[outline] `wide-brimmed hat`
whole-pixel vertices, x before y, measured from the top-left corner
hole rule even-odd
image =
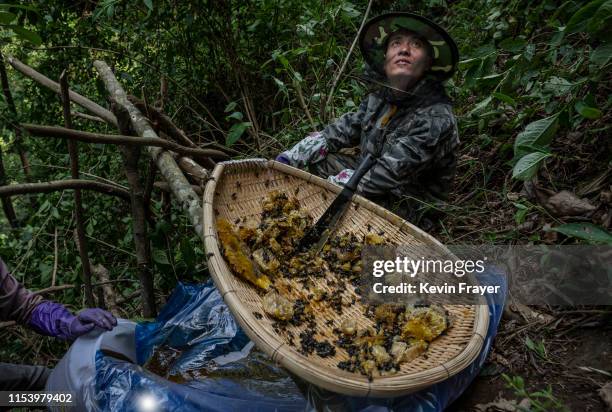
[[[441,27],[424,17],[413,13],[405,12],[393,12],[380,15],[369,20],[362,30],[359,41],[361,51],[367,63],[380,74],[384,75],[385,49],[388,37],[398,30],[403,29],[415,32],[430,43],[433,53],[433,61],[428,73],[439,80],[445,80],[451,77],[456,69],[459,58],[457,45],[448,33]]]

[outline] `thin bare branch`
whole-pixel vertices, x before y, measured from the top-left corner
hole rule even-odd
[[[341,67],[335,77],[329,92],[329,94],[322,109],[321,115],[326,119],[326,110],[330,105],[333,98],[334,92],[339,80],[347,65],[350,57],[356,45],[370,12],[373,0],[369,0],[368,4],[361,23],[360,27],[346,56]]]
[[[0,187],[0,197],[4,197],[24,194],[39,193],[49,193],[55,191],[60,191],[68,189],[77,189],[90,190],[109,195],[115,196],[127,201],[131,199],[128,191],[113,185],[89,180],[85,180],[67,179],[68,180],[51,181],[40,183],[28,183],[8,185]]]
[[[93,291],[91,284],[92,280],[91,266],[88,255],[88,246],[85,231],[82,203],[81,191],[75,188],[74,192],[76,241],[83,271],[83,281],[86,301],[88,306],[95,306]],[[72,122],[70,110],[69,88],[67,74],[66,70],[63,70],[59,78],[60,88],[60,95],[62,103],[64,122],[66,130],[70,130],[72,126]],[[72,179],[79,179],[79,174],[78,149],[77,142],[70,140],[68,146],[71,174]]]
[[[93,121],[101,123],[107,123],[102,118],[75,111],[70,111],[71,115],[74,117],[83,118],[81,119]]]
[[[10,65],[23,74],[55,92],[56,94],[60,95],[60,85],[42,74],[13,57],[9,56],[7,59]],[[73,91],[69,91],[70,100],[93,113],[112,125],[117,126],[117,121],[114,115],[109,111],[96,103]]]
[[[199,158],[211,157],[222,160],[230,159],[226,153],[213,149],[205,149],[193,148],[182,146],[174,142],[156,137],[145,137],[103,134],[79,131],[61,127],[30,124],[24,124],[20,125],[34,136],[61,138],[80,141],[89,143],[137,146],[151,146],[158,147],[173,151],[187,156],[191,156]]]

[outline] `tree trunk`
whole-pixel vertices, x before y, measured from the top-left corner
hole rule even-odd
[[[74,190],[76,236],[77,246],[83,269],[83,279],[86,304],[91,307],[95,306],[94,297],[92,287],[92,273],[88,253],[88,245],[85,235],[81,191],[79,188]],[[68,130],[72,128],[70,109],[69,91],[67,75],[65,69],[60,76],[60,94],[62,102],[64,121],[65,126]],[[71,175],[72,179],[79,179],[78,147],[76,141],[68,140],[68,147],[70,162]]]
[[[120,146],[123,159],[126,176],[130,186],[134,244],[137,258],[138,276],[142,287],[143,317],[156,317],[156,305],[154,292],[153,275],[151,268],[151,257],[149,241],[147,235],[146,211],[144,197],[145,192],[141,183],[138,168],[138,160],[140,156],[140,147],[132,147]],[[126,108],[117,104],[113,103],[112,109],[118,121],[120,132],[125,135],[131,134],[130,120],[130,116]]]

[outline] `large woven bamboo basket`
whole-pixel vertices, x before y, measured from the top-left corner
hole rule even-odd
[[[216,220],[221,217],[233,222],[238,219],[254,228],[260,221],[262,201],[269,192],[276,190],[298,198],[302,207],[309,211],[316,222],[341,189],[337,186],[306,172],[276,162],[258,159],[218,163],[205,189],[203,206],[205,242],[209,268],[215,284],[239,324],[259,348],[292,373],[313,384],[338,393],[356,396],[389,397],[407,394],[444,380],[464,369],[475,359],[482,348],[489,320],[487,305],[445,305],[452,322],[446,334],[433,341],[426,353],[411,362],[403,363],[397,374],[369,379],[365,376],[341,370],[337,366],[339,361],[348,359],[346,352],[337,347],[336,356],[323,358],[315,354],[306,356],[299,352],[299,334],[306,326],[295,327],[290,325],[286,330],[274,330],[273,321],[263,315],[262,298],[253,287],[233,274],[225,260],[217,237]],[[354,196],[352,205],[340,222],[338,233],[350,232],[366,234],[366,225],[385,232],[385,238],[398,244],[432,248],[447,251],[441,243],[415,226],[360,196]],[[332,332],[347,317],[356,318],[360,328],[373,324],[364,314],[364,307],[358,301],[345,307],[342,316],[323,305],[315,305],[318,338],[334,342],[338,337]],[[287,279],[287,286],[279,290],[293,299],[306,298],[301,283]],[[290,334],[295,337],[293,347],[289,339]]]

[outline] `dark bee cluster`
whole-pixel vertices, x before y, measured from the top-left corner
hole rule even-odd
[[[355,304],[360,293],[359,282],[362,266],[361,256],[364,245],[385,245],[384,231],[377,231],[368,223],[366,235],[362,237],[350,232],[331,237],[319,255],[296,250],[300,241],[312,226],[314,220],[306,211],[300,208],[298,199],[276,191],[269,194],[262,202],[262,220],[256,228],[248,228],[243,221],[237,220],[239,240],[245,244],[245,249],[262,275],[269,279],[269,286],[259,289],[263,296],[264,315],[255,312],[256,319],[261,319],[265,316],[272,320],[272,329],[305,356],[315,355],[325,357],[336,356],[338,348],[346,352],[349,357],[336,364],[340,369],[365,375],[370,379],[399,371],[401,364],[412,360],[424,353],[429,343],[447,328],[448,315],[438,310],[397,305],[383,305],[367,307],[365,316],[371,320],[373,326],[359,328],[354,316],[346,314],[348,308]],[[334,330],[335,338],[327,341],[322,329],[318,329],[317,316],[325,316],[328,320],[324,322],[327,327],[339,324]],[[291,333],[291,328],[301,328],[300,332]],[[300,191],[298,186],[292,193],[296,196]],[[301,288],[295,289],[296,282]]]
[[[305,355],[313,354],[311,353],[315,352],[319,357],[327,357],[336,355],[336,350],[334,346],[326,340],[320,341],[315,340],[316,329],[310,329],[304,331],[300,333],[301,348],[300,352]]]

